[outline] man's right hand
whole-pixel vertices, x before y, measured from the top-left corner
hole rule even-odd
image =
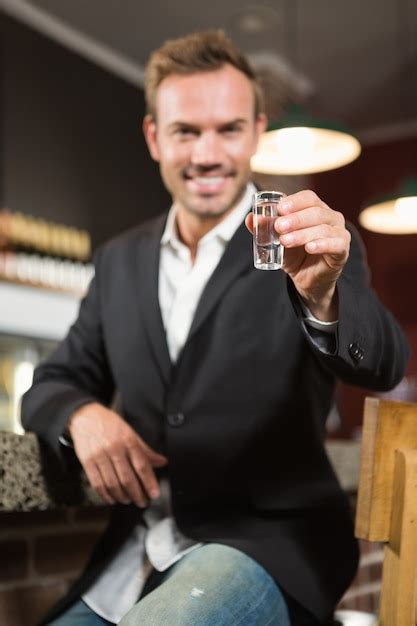
[[[85,471],[91,485],[106,503],[113,504],[117,502],[128,504],[132,502],[141,507],[145,507],[151,499],[158,498],[160,494],[159,487],[153,468],[167,465],[168,459],[150,448],[122,417],[98,403],[91,403],[81,407],[71,417],[68,423],[68,429],[73,441],[76,454]]]

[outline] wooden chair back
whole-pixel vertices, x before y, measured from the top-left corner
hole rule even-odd
[[[370,541],[385,542],[379,622],[379,626],[416,626],[417,586],[417,404],[367,398],[365,402],[361,464],[356,520],[356,537]]]

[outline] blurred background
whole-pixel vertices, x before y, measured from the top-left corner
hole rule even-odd
[[[360,156],[345,166],[325,171],[274,175],[256,172],[253,177],[260,186],[290,192],[311,187],[332,207],[341,211],[360,232],[366,246],[372,283],[380,299],[397,316],[412,346],[412,355],[405,378],[387,397],[417,402],[417,226],[405,234],[375,232],[363,227],[358,220],[362,210],[385,196],[397,197],[404,180],[417,179],[417,3],[413,0],[264,0],[255,4],[234,0],[196,4],[189,0],[141,2],[134,0],[0,0],[0,432],[20,434],[19,397],[30,384],[34,365],[52,350],[76,315],[79,301],[91,277],[91,254],[101,242],[169,207],[169,198],[160,181],[158,169],[149,157],[142,134],[144,66],[151,51],[164,41],[200,29],[223,28],[251,60],[263,80],[269,120],[280,123],[295,104],[308,116],[348,128],[363,147]],[[1,518],[0,622],[6,626],[28,626],[66,589],[79,570],[105,521],[104,512],[79,510],[32,512],[29,517],[14,511],[53,507],[51,503],[31,506],[30,493],[22,505],[7,505]],[[364,397],[371,392],[340,385],[328,428],[329,439],[359,440]],[[365,563],[366,567],[378,568],[383,556],[372,554]],[[366,593],[377,595],[379,582],[365,582]],[[16,470],[5,461],[0,477]],[[25,484],[23,478],[11,486],[18,494]],[[350,608],[364,596],[352,591]],[[10,458],[15,453],[4,442]]]
[[[348,127],[363,145],[360,157],[344,167],[313,174],[283,175],[255,174],[257,184],[290,192],[305,187],[312,188],[359,229],[366,245],[373,286],[383,302],[399,319],[413,347],[407,376],[389,396],[417,401],[417,234],[380,234],[364,229],[357,220],[362,209],[377,198],[394,193],[404,179],[417,176],[417,3],[413,0],[273,0],[248,5],[239,0],[201,5],[185,0],[170,3],[157,0],[147,3],[130,0],[0,0],[0,203],[4,215],[18,214],[17,234],[3,242],[3,250],[18,252],[26,256],[17,269],[4,259],[0,293],[0,398],[4,429],[19,430],[15,395],[29,384],[32,366],[50,350],[74,317],[78,299],[90,277],[89,255],[102,241],[168,207],[169,199],[161,184],[157,168],[148,155],[141,130],[143,113],[143,69],[150,52],[165,40],[196,30],[221,27],[247,53],[264,80],[269,119],[278,121],[294,103],[310,115]],[[329,436],[359,438],[363,399],[367,392],[341,386],[338,393],[337,411],[329,425]],[[88,235],[87,252],[51,244],[57,225],[64,225],[74,238]],[[39,244],[41,226],[49,228],[50,252]],[[37,247],[39,271],[25,258]],[[55,259],[55,265],[45,269],[45,256]],[[27,232],[39,233],[29,241]],[[43,290],[32,285],[40,281]],[[16,366],[24,364],[17,376]]]

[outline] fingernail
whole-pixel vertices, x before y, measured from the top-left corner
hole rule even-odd
[[[279,219],[278,222],[278,226],[280,231],[283,232],[290,229],[290,221],[286,219]]]
[[[160,495],[158,490],[151,490],[150,493],[151,498],[153,499],[157,499],[159,496]]]
[[[290,245],[293,243],[294,239],[294,238],[293,234],[289,233],[289,234],[282,235],[280,238],[281,243],[282,243],[285,245]]]
[[[281,201],[279,205],[281,209],[285,211],[291,209],[292,207],[292,201],[287,199],[282,201]]]

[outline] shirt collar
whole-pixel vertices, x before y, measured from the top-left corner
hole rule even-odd
[[[222,239],[225,243],[229,242],[251,208],[253,194],[257,191],[253,183],[248,183],[246,190],[241,200],[232,211],[228,214],[226,218],[219,223],[204,236],[201,241],[211,239],[215,237]],[[175,246],[181,243],[178,238],[175,218],[176,212],[174,204],[170,209],[163,234],[161,238],[161,245],[166,245],[170,243]]]

